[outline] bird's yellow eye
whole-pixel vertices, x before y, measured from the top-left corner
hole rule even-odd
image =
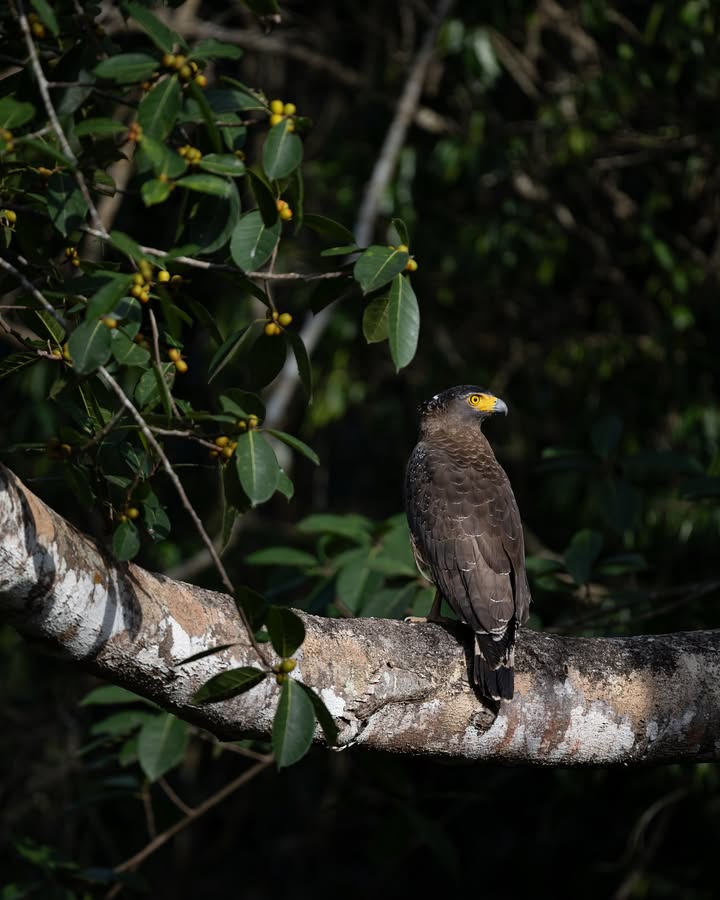
[[[496,402],[496,398],[488,394],[472,394],[466,399],[469,405],[478,410],[488,412],[494,409]]]

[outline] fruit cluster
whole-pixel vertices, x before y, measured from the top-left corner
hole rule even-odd
[[[28,21],[30,28],[30,30],[35,38],[42,39],[46,37],[46,29],[36,13],[30,13],[28,16]]]
[[[192,80],[201,88],[205,88],[207,84],[207,77],[201,73],[197,64],[193,60],[188,60],[183,54],[178,54],[166,53],[162,59],[162,63],[165,68],[171,71],[176,71],[182,81],[187,82]]]
[[[280,313],[273,311],[269,316],[269,320],[265,326],[264,331],[266,335],[271,336],[279,335],[283,330],[286,327],[291,324],[293,320],[292,315],[286,312]]]
[[[288,221],[292,220],[293,216],[293,211],[285,200],[279,199],[276,202],[276,207],[278,211],[280,218],[284,221]]]
[[[170,361],[174,363],[176,370],[181,374],[185,374],[189,369],[187,362],[183,359],[181,351],[177,348],[170,348],[168,351],[168,357]]]
[[[410,258],[408,262],[405,267],[405,270],[409,272],[413,272],[417,271],[418,267],[418,263],[414,258]],[[389,248],[402,252],[409,253],[409,249],[407,245],[401,244],[396,247]]]
[[[295,104],[291,103],[285,103],[281,100],[277,99],[272,101],[269,106],[270,114],[270,123],[271,127],[276,125],[285,119],[290,119],[288,126],[288,131],[293,132],[295,129],[294,117],[297,111]]]
[[[7,153],[11,153],[14,151],[14,147],[13,132],[7,129],[0,129],[0,138],[5,144],[4,148],[1,148]]]
[[[76,268],[80,267],[80,261],[78,253],[76,247],[72,246],[65,247],[65,256],[69,261],[72,266]]]
[[[202,153],[199,149],[188,144],[178,149],[178,154],[186,160],[189,165],[193,166],[198,164],[202,158]]]

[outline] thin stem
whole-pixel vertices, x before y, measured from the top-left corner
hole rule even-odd
[[[154,360],[157,373],[168,401],[171,407],[174,417],[180,419],[181,417],[179,411],[170,391],[168,390],[163,373],[161,364],[159,346],[159,334],[155,315],[152,309],[148,309],[153,341]]]
[[[226,589],[233,597],[236,591],[203,524],[188,497],[182,484],[163,449],[148,424],[118,383],[103,365],[97,369],[110,388],[137,423],[141,431],[158,456],[180,499],[183,506],[191,517],[196,529],[207,549]],[[269,669],[270,664],[256,639],[247,617],[239,604],[235,604],[242,622],[247,632],[250,643],[264,665]]]
[[[45,309],[63,328],[67,328],[67,324],[63,318],[37,288],[16,268],[6,259],[0,256],[0,267],[13,275],[22,285]]]

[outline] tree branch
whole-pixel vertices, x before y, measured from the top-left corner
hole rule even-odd
[[[713,631],[615,639],[570,638],[528,631],[521,633],[516,659],[516,698],[495,712],[483,705],[468,684],[468,657],[460,634],[436,625],[409,625],[399,621],[368,619],[328,619],[302,614],[308,634],[297,656],[296,676],[317,690],[340,726],[339,747],[361,746],[392,752],[540,765],[598,765],[720,759],[720,632]],[[11,622],[25,637],[45,641],[72,661],[128,688],[226,740],[249,734],[269,734],[279,691],[272,677],[238,698],[203,707],[190,703],[194,691],[211,676],[230,667],[254,663],[255,655],[231,597],[149,573],[136,565],[114,563],[98,546],[49,509],[8,470],[0,467],[0,617]],[[178,668],[179,661],[208,648],[235,641],[237,646]]]

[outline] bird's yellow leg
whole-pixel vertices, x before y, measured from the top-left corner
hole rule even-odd
[[[439,590],[436,590],[434,600],[431,609],[426,617],[417,617],[413,616],[405,617],[404,621],[407,623],[418,624],[422,624],[430,622],[439,622],[450,621],[448,618],[441,615],[442,596]]]

